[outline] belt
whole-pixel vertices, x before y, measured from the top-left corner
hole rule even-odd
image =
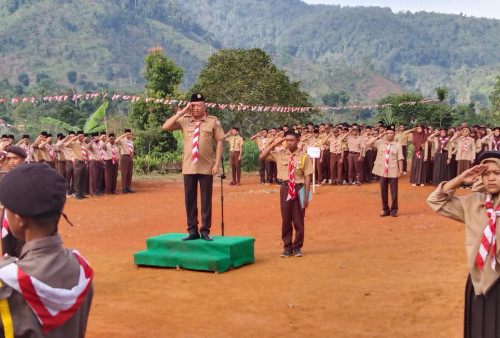
[[[290,181],[280,181],[278,182],[280,185],[287,186],[288,186],[289,182]],[[295,187],[300,186],[304,185],[302,184],[304,183],[295,183]]]
[[[358,154],[358,155],[361,153],[357,152],[349,152],[349,154]]]

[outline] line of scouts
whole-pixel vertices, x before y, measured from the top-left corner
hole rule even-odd
[[[116,194],[118,172],[120,168],[122,193],[133,193],[131,186],[133,170],[134,145],[131,130],[127,128],[122,136],[116,137],[113,132],[108,135],[104,132],[98,133],[84,134],[83,131],[69,132],[67,136],[58,133],[56,141],[48,132],[43,132],[30,144],[30,135],[23,135],[22,139],[14,146],[14,135],[2,135],[0,142],[0,171],[6,171],[10,169],[9,158],[13,157],[22,158],[25,163],[45,163],[55,170],[66,179],[66,193],[67,197],[73,196],[77,199],[84,199],[88,193],[92,196],[98,196],[104,193],[111,194]],[[8,149],[15,149],[9,153]]]

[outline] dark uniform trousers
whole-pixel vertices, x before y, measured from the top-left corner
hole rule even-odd
[[[241,161],[239,160],[240,152],[241,151],[234,151],[230,153],[230,163],[232,175],[232,181],[235,182],[240,182],[241,176]]]
[[[359,159],[360,153],[350,152],[349,153],[348,162],[349,172],[348,174],[349,182],[361,182],[362,178],[363,160],[359,161]]]
[[[323,179],[333,179],[330,175],[331,172],[330,167],[330,150],[327,148],[326,147],[323,151],[323,155],[322,168]]]
[[[133,158],[129,155],[122,154],[120,158],[120,166],[121,180],[122,190],[129,189],[131,188],[132,175],[133,171]]]
[[[301,208],[300,201],[298,194],[298,190],[302,187],[302,184],[295,184],[295,188],[297,192],[297,196],[292,200],[286,201],[288,194],[288,186],[287,181],[281,184],[280,193],[280,203],[282,218],[282,239],[285,249],[298,249],[302,248],[304,240],[304,209]],[[295,229],[295,238],[292,243],[293,233],[293,229]]]
[[[276,163],[273,161],[266,161],[265,165],[266,171],[267,180],[265,181],[268,183],[272,183],[276,180],[277,176],[277,170]]]
[[[407,161],[408,151],[408,147],[406,146],[402,146],[403,158],[403,171],[406,172],[407,172]]]
[[[339,161],[343,158],[343,154],[338,154],[330,153],[330,162],[331,178],[332,182],[337,182],[335,183],[341,184],[343,180],[343,163]]]
[[[83,161],[79,160],[75,160],[75,162],[73,170],[75,191],[77,196],[82,196],[85,194],[86,190],[88,174],[87,168],[87,164]]]
[[[68,160],[67,162],[66,160],[66,176],[65,176],[67,184],[67,189],[66,187],[67,194],[72,194],[75,192],[74,183],[74,175],[73,171],[74,167],[73,162]]]
[[[374,177],[373,173],[372,172],[377,154],[377,151],[373,149],[367,149],[365,154],[363,170],[363,175],[364,181],[369,182],[373,181]]]
[[[7,235],[1,239],[2,253],[2,257],[6,254],[13,257],[19,257],[21,253],[22,248],[25,242],[22,240],[15,238],[9,228],[7,234]],[[4,211],[0,208],[0,224],[2,224],[4,215]]]
[[[265,183],[266,181],[266,162],[268,162],[264,159],[259,159],[258,162],[258,166],[260,178],[260,183]]]
[[[57,171],[61,176],[65,178],[66,176],[66,161],[57,160]]]
[[[105,160],[104,165],[105,190],[106,193],[112,193],[116,191],[117,180],[118,172],[118,163],[113,164],[112,160]]]
[[[382,204],[382,210],[387,213],[390,212],[398,212],[398,177],[394,178],[380,177],[379,179],[381,192]],[[389,209],[388,198],[388,190],[390,190],[392,201],[391,207]]]
[[[188,227],[188,233],[192,235],[198,234],[198,223],[197,192],[198,181],[200,186],[201,204],[201,213],[202,227],[200,227],[200,233],[204,233],[209,234],[210,232],[212,211],[212,199],[213,177],[212,175],[198,174],[189,174],[184,176],[185,203]]]
[[[103,179],[103,163],[102,161],[94,160],[90,160],[89,167],[89,192],[92,194],[96,194],[100,192],[101,183]]]
[[[343,157],[344,155],[343,164],[343,180],[348,181],[349,181],[349,153],[348,151],[344,151]]]

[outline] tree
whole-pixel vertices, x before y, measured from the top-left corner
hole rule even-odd
[[[211,56],[203,69],[199,72],[198,81],[192,88],[190,92],[202,92],[209,102],[233,104],[276,106],[310,106],[308,94],[300,90],[300,82],[290,81],[284,70],[278,70],[269,57],[262,49],[228,49],[218,51]],[[286,123],[303,122],[309,119],[311,113],[307,112],[299,113],[253,112],[248,110],[234,111],[214,112],[220,119],[225,128],[233,125],[237,126],[244,132],[253,132],[262,128]]]
[[[67,72],[67,78],[70,84],[74,84],[75,83],[77,79],[77,75],[76,71],[72,70],[74,71],[71,71]]]
[[[28,75],[26,73],[22,73],[18,75],[18,82],[23,85],[23,86],[28,87],[30,82]]]
[[[493,118],[496,123],[496,125],[500,125],[500,76],[497,76],[496,81],[494,85],[493,91],[489,97],[490,102],[492,107],[492,112]]]

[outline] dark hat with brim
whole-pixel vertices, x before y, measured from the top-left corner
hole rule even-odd
[[[14,135],[10,134],[9,136],[8,134],[8,138],[13,139],[15,138]]]
[[[28,139],[31,137],[27,134],[26,134],[22,136],[23,139],[27,138]]]
[[[4,177],[0,184],[0,202],[8,209],[14,213],[23,217],[36,218],[44,218],[61,214],[66,200],[66,182],[64,178],[47,164],[27,163],[10,170]]]
[[[12,146],[7,147],[5,151],[8,153],[12,153],[17,155],[23,158],[26,158],[27,156],[26,152],[19,146],[12,145]]]
[[[205,99],[203,95],[204,94],[199,93],[195,93],[191,95],[190,102],[194,102],[203,101],[204,103]]]
[[[500,152],[498,151],[484,151],[477,159],[477,163],[480,163],[486,160],[492,160],[499,161],[500,159]]]
[[[125,129],[124,131],[125,133],[130,132],[131,132],[131,129]]]

